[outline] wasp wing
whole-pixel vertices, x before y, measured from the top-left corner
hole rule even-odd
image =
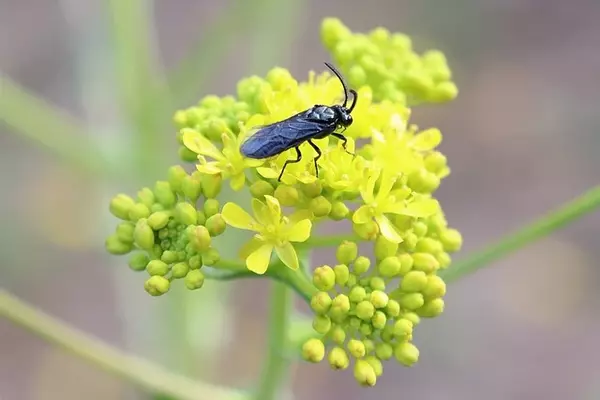
[[[285,120],[268,125],[263,127],[251,136],[241,145],[240,150],[243,155],[249,158],[263,159],[274,156],[299,145],[306,140],[316,137],[325,132],[333,132],[336,126],[333,121],[325,121],[307,117],[307,112],[302,112]]]

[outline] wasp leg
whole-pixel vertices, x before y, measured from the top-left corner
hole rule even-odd
[[[291,163],[297,163],[302,159],[302,155],[299,149],[299,147],[295,147],[296,152],[297,154],[297,158],[294,160],[288,160],[285,162],[283,167],[278,178],[278,181],[281,181],[282,176],[287,165]]]
[[[316,175],[317,178],[319,174],[319,173],[317,161],[322,155],[322,153],[318,146],[314,144],[311,140],[308,140],[308,142],[313,148],[316,151],[317,155],[314,159],[314,163]]]
[[[337,138],[342,141],[342,146],[343,148],[346,152],[347,153],[353,156],[355,155],[347,150],[347,138],[339,133],[335,133],[335,132],[331,134],[331,135]]]

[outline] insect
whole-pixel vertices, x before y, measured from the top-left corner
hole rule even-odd
[[[260,128],[255,134],[251,136],[241,145],[240,151],[246,158],[261,159],[272,157],[292,148],[296,149],[297,159],[286,160],[278,178],[279,182],[288,164],[300,162],[302,155],[298,146],[307,141],[318,155],[313,159],[317,178],[319,173],[317,162],[322,155],[321,149],[311,140],[324,138],[330,135],[335,137],[342,141],[342,145],[345,151],[350,154],[346,148],[347,138],[340,133],[334,131],[339,128],[345,129],[353,123],[351,113],[357,102],[357,92],[352,89],[348,89],[340,73],[329,63],[325,62],[326,66],[335,74],[341,83],[344,91],[345,97],[343,104],[330,106],[322,105],[316,105],[286,119]],[[347,108],[349,92],[353,95],[352,104]]]

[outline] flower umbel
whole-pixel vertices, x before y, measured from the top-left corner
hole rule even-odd
[[[178,129],[179,155],[183,161],[195,164],[191,173],[180,166],[170,168],[167,180],[157,182],[153,188],[142,188],[135,198],[122,193],[111,200],[109,211],[121,221],[106,241],[106,249],[116,256],[131,253],[129,265],[133,271],[147,271],[144,288],[152,297],[166,294],[178,279],[190,290],[202,288],[206,280],[252,274],[278,278],[310,300],[315,335],[302,343],[301,354],[309,363],[325,361],[335,370],[351,369],[359,385],[374,386],[384,371],[384,363],[391,359],[409,367],[419,360],[419,351],[411,340],[422,320],[442,314],[446,287],[438,272],[451,266],[451,254],[461,249],[462,236],[449,226],[435,192],[450,171],[446,157],[437,150],[443,135],[437,128],[422,129],[409,122],[413,105],[447,102],[458,94],[443,54],[436,50],[417,55],[408,36],[378,28],[368,33],[353,33],[337,19],[324,19],[321,32],[323,42],[359,97],[352,114],[354,122],[342,133],[347,139],[347,149],[333,136],[312,140],[321,153],[318,160],[319,174],[314,173],[318,153],[307,141],[298,146],[302,156],[298,162],[288,164],[280,182],[278,178],[286,161],[297,159],[295,147],[265,160],[247,159],[240,152],[240,145],[261,126],[281,121],[318,104],[340,104],[345,98],[338,78],[329,72],[310,72],[305,80],[296,80],[286,68],[272,68],[265,77],[251,76],[238,82],[236,96],[207,96],[193,106],[175,113],[174,121]],[[335,266],[322,265],[314,270],[307,264],[312,248],[331,248],[338,260]],[[351,227],[351,231],[339,236],[319,236],[316,230],[334,221],[339,232]],[[227,235],[237,230],[252,232],[252,237],[241,245]],[[221,260],[220,244],[234,248],[233,256]],[[373,257],[358,254],[359,244],[371,246]],[[221,191],[224,180],[234,191],[233,195]]]
[[[231,202],[224,206],[222,215],[226,223],[235,228],[248,230],[257,232],[252,239],[243,246],[240,251],[240,256],[246,260],[246,265],[249,270],[259,274],[264,274],[269,264],[273,250],[284,264],[294,270],[299,268],[298,256],[291,242],[305,242],[311,234],[312,222],[308,219],[295,220],[281,215],[281,208],[278,200],[271,196],[265,195],[266,204],[256,199],[252,199],[252,207],[255,215],[255,219],[236,204]]]

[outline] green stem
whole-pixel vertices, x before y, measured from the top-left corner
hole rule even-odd
[[[272,293],[269,301],[270,305],[269,318],[269,331],[267,341],[267,356],[257,390],[254,396],[255,400],[274,400],[279,398],[278,394],[282,381],[285,377],[287,371],[288,363],[284,356],[287,345],[287,336],[293,305],[289,289],[285,284],[278,282],[272,282]],[[286,266],[280,265],[276,266],[280,268],[287,268]]]
[[[450,282],[475,271],[513,252],[538,239],[547,235],[573,221],[584,216],[600,207],[600,186],[596,186],[575,199],[529,225],[489,246],[465,259],[454,264],[447,270],[441,271],[440,275],[446,282]]]
[[[344,241],[359,241],[363,239],[354,234],[339,234],[341,235],[321,236],[316,235],[310,237],[304,242],[298,244],[298,247],[305,248],[334,247],[340,245]]]
[[[0,295],[0,316],[4,317],[46,340],[106,371],[139,386],[153,393],[162,394],[181,400],[217,399],[222,400],[241,400],[245,398],[244,394],[233,390],[195,381],[183,376],[177,375],[159,366],[134,356],[122,352],[100,341],[70,327],[59,321],[28,305],[2,289]]]

